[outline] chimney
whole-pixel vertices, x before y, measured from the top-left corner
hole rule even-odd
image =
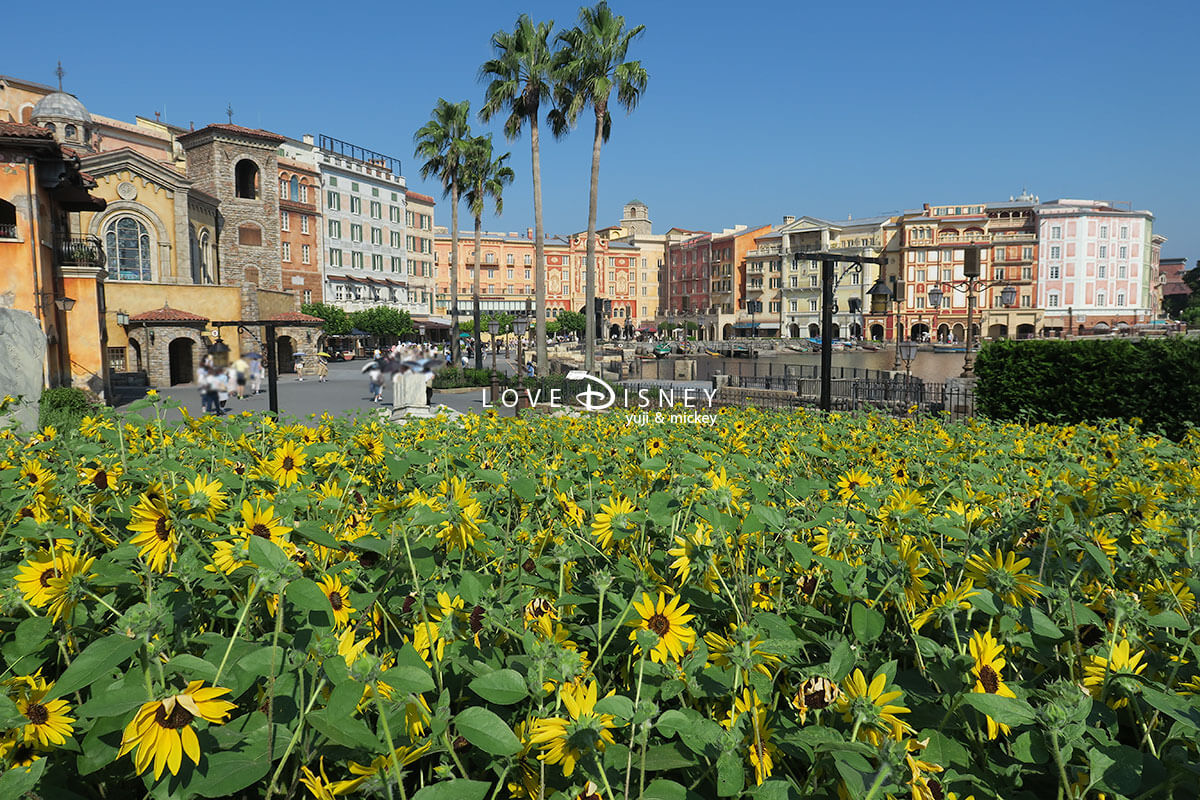
[[[783,224],[787,225],[795,222],[795,217],[791,215],[783,215]]]
[[[532,227],[528,227],[530,228],[527,228],[527,238],[531,240],[534,238],[534,230]]]
[[[307,145],[314,145],[314,137],[310,134],[303,134],[302,139],[303,143]]]

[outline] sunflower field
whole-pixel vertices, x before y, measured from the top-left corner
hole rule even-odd
[[[1194,798],[1200,779],[1200,642],[1196,611],[1200,435],[1172,442],[1119,425],[1029,427],[879,416],[722,410],[713,425],[642,425],[616,411],[577,418],[468,416],[388,426],[363,416],[283,423],[257,414],[163,422],[167,410],[151,398],[140,416],[89,415],[77,432],[0,433],[0,798],[381,798],[411,800],[514,798],[836,798],[843,800]]]

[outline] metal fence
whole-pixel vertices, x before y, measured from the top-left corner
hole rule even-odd
[[[946,415],[952,420],[960,420],[975,415],[975,393],[961,385],[946,383],[927,383],[917,379],[899,376],[885,379],[851,378],[835,378],[831,380],[831,409],[844,411],[873,409],[898,415],[921,413]],[[718,393],[715,401],[718,405],[775,408],[815,407],[820,403],[821,378],[803,377],[747,376],[731,378],[727,386]]]

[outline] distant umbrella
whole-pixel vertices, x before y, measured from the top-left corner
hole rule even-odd
[[[379,368],[379,363],[373,360],[368,362],[364,365],[360,371],[364,374],[370,370]]]
[[[318,357],[329,358],[332,356],[328,353],[323,351],[317,353]]]

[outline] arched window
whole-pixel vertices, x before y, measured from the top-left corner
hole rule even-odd
[[[306,182],[302,182],[299,187],[299,202],[306,203],[308,202],[308,196],[309,186]]]
[[[105,243],[109,280],[151,281],[150,257],[151,247],[150,237],[144,225],[134,217],[122,216],[109,222],[105,228]]]
[[[76,136],[77,130],[76,126],[68,123],[65,127],[65,134],[64,134],[67,139],[74,139]]]
[[[251,159],[242,159],[235,165],[235,194],[237,198],[258,199],[260,195],[259,174],[258,166]]]
[[[47,122],[45,126],[52,134],[56,132],[56,124]]]
[[[293,175],[290,180],[290,192],[289,196],[292,201],[299,201],[299,180],[297,176]]]
[[[208,230],[203,230],[200,235],[199,242],[199,250],[201,269],[201,275],[203,283],[208,284],[212,284],[216,283],[216,277],[212,268],[210,236]]]

